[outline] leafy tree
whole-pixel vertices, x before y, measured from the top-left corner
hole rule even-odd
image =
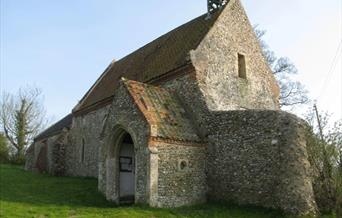
[[[337,194],[336,203],[336,217],[341,218],[342,216],[342,174],[341,170],[339,170],[336,179],[336,196]]]
[[[314,111],[310,110],[306,115],[306,119],[311,128],[311,132],[308,136],[308,145],[309,159],[312,166],[314,179],[314,186],[316,201],[320,209],[320,210],[327,211],[332,210],[336,206],[336,211],[342,216],[342,175],[342,166],[341,162],[342,158],[342,120],[336,121],[332,127],[329,126],[330,120],[330,116],[328,113],[318,112],[318,116],[320,121],[323,135],[321,137],[316,115]]]
[[[327,142],[335,147],[336,150],[334,158],[336,165],[335,172],[334,170],[335,178],[335,184],[334,184],[336,188],[336,213],[337,217],[342,217],[342,120],[336,121],[332,129],[328,131],[327,138]]]
[[[3,93],[2,98],[0,102],[0,125],[2,128],[5,135],[11,146],[15,148],[14,158],[12,159],[16,162],[21,163],[24,161],[24,156],[25,148],[32,142],[34,138],[46,124],[45,111],[42,105],[42,100],[41,93],[40,89],[31,87],[26,87],[24,88],[20,88],[17,94]]]
[[[282,57],[278,58],[275,54],[269,47],[267,43],[263,40],[263,36],[267,33],[265,32],[267,31],[258,29],[258,26],[255,26],[254,29],[261,46],[264,55],[268,63],[272,70],[274,75],[278,82],[280,89],[280,107],[300,105],[307,103],[309,100],[308,95],[307,97],[308,92],[300,82],[292,80],[291,75],[294,75],[298,73],[297,69],[294,64],[290,60],[290,59],[286,57]]]
[[[326,141],[330,144],[334,146],[336,148],[335,157],[335,162],[338,170],[342,173],[342,120],[338,120],[340,121],[335,122],[333,128],[329,129],[326,137]]]

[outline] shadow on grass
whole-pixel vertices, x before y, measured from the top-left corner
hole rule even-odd
[[[49,175],[30,172],[25,171],[22,166],[4,165],[0,165],[0,201],[18,202],[36,205],[41,205],[45,204],[52,205],[90,207],[100,207],[105,208],[114,206],[114,204],[107,201],[102,194],[97,191],[97,180],[92,178],[82,178],[60,177],[53,177]]]

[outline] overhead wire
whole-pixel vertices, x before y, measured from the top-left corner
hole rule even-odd
[[[317,101],[323,97],[324,92],[325,94],[326,89],[330,83],[332,77],[333,77],[335,70],[335,69],[337,65],[339,60],[340,60],[339,57],[342,53],[342,40],[341,40],[338,46],[334,56],[333,61],[332,61],[328,72],[326,76],[323,84],[321,88],[317,98],[315,100]]]

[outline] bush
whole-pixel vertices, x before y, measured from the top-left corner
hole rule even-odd
[[[12,164],[19,165],[24,165],[25,163],[25,156],[23,155],[18,155],[20,156],[13,157],[10,159],[10,163]]]
[[[6,148],[3,144],[0,144],[0,163],[9,163],[10,161],[8,150],[9,150],[7,146]]]
[[[336,191],[334,187],[334,181],[328,179],[316,178],[313,182],[313,186],[315,197],[316,202],[319,210],[322,213],[329,213],[333,211],[335,208],[337,195],[336,197]]]
[[[319,137],[313,133],[312,129],[308,129],[307,134],[307,144],[309,160],[312,168],[312,171],[313,187],[315,198],[318,208],[321,213],[331,212],[335,209],[337,193],[336,190],[336,181],[334,178],[333,169],[334,169],[331,156],[332,156],[329,150],[330,146],[326,143],[321,141]]]
[[[337,174],[336,181],[336,187],[336,217],[338,218],[342,218],[342,170],[341,168]]]
[[[6,139],[1,133],[0,136],[0,163],[9,163],[10,161],[10,157],[9,152],[10,150]]]

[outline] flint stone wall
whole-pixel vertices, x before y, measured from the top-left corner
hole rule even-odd
[[[119,174],[118,161],[120,146],[118,139],[123,131],[128,132],[132,138],[134,143],[135,158],[135,203],[148,203],[149,199],[148,179],[147,172],[149,168],[149,156],[148,143],[149,127],[142,113],[137,108],[132,98],[124,86],[120,85],[114,96],[114,98],[109,110],[101,136],[101,144],[99,154],[98,188],[103,193],[104,193],[107,199],[115,202],[119,202]]]
[[[25,154],[25,170],[32,171],[35,169],[35,144],[33,144],[35,143],[31,144],[29,148],[27,150]]]
[[[280,209],[288,213],[295,214],[299,214],[316,213],[316,208],[310,174],[310,165],[306,148],[305,129],[305,123],[295,116],[284,112],[272,111],[255,111],[241,111],[221,112],[213,113],[210,129],[208,152],[208,180],[209,190],[208,195],[210,200],[217,201],[232,201],[244,205],[257,205],[265,207]]]
[[[31,165],[32,169],[33,170],[37,170],[41,172],[43,172],[52,173],[54,165],[53,160],[53,153],[55,142],[59,135],[55,135],[43,140],[35,142],[32,146],[34,146],[31,156],[30,161],[32,162],[28,165]]]
[[[36,149],[37,153],[35,165],[35,169],[39,172],[48,172],[49,166],[50,165],[48,160],[50,159],[48,155],[49,155],[48,149],[48,145],[46,143],[43,143],[39,144],[37,151]]]
[[[272,110],[279,109],[278,101],[279,89],[271,70],[268,65],[264,57],[257,38],[245,12],[239,0],[230,0],[229,4],[223,10],[220,16],[204,39],[197,48],[190,53],[192,63],[196,70],[197,80],[208,108],[212,111],[248,109],[268,109]],[[245,56],[246,63],[247,79],[240,78],[238,74],[238,53]]]
[[[271,72],[262,54],[258,41],[239,0],[231,0],[205,38],[196,49],[190,52],[189,57],[194,70],[186,75],[161,84],[165,88],[175,91],[191,117],[204,142],[208,142],[208,151],[203,148],[161,143],[148,147],[148,140],[150,127],[123,86],[117,88],[112,104],[84,115],[74,117],[68,140],[63,149],[58,145],[54,150],[48,148],[47,155],[49,162],[53,151],[57,152],[61,149],[65,151],[65,174],[72,176],[98,177],[98,188],[110,200],[117,202],[119,198],[118,185],[118,148],[117,139],[119,130],[123,129],[130,134],[134,141],[136,160],[135,203],[148,203],[152,206],[163,207],[173,207],[198,203],[206,201],[231,201],[241,204],[249,204],[280,209],[291,214],[304,214],[316,211],[309,171],[310,166],[307,155],[304,123],[293,115],[277,111],[258,111],[249,109],[277,110],[279,89]],[[246,56],[247,80],[238,77],[238,53]],[[43,144],[39,141],[29,156],[35,161]],[[180,163],[183,159],[189,166],[185,171],[180,170]],[[84,143],[84,160],[82,160],[82,147]],[[47,169],[51,169],[50,165],[46,164]]]
[[[56,140],[53,142],[51,154],[51,160],[50,169],[49,173],[52,175],[59,176],[64,176],[66,171],[66,147],[71,145],[70,144],[69,137],[69,132],[67,129],[63,129],[61,133],[56,136]]]
[[[70,132],[70,145],[66,146],[66,175],[73,176],[89,177],[93,177],[97,178],[98,174],[98,152],[100,145],[100,134],[103,127],[105,117],[108,111],[109,106],[107,106],[91,112],[85,115],[77,116],[73,118],[72,126]],[[82,146],[84,146],[84,160],[82,160]]]
[[[155,178],[151,178],[152,184],[152,189],[151,194],[154,198],[151,202],[151,206],[162,207],[178,207],[180,206],[197,204],[206,202],[207,187],[205,170],[206,158],[206,148],[203,146],[199,147],[195,146],[188,146],[173,144],[168,144],[159,142],[153,149],[151,161],[151,172]],[[185,164],[182,170],[182,162]]]
[[[27,159],[25,165],[25,169],[30,170],[36,170],[40,172],[46,172],[52,175],[60,176],[65,174],[65,148],[68,142],[67,139],[67,130],[63,130],[61,133],[51,136],[43,140],[37,141],[32,144],[26,154]]]
[[[243,8],[239,0],[231,0],[222,13],[212,28],[196,49],[192,50],[188,56],[194,69],[184,76],[179,77],[163,83],[162,86],[177,93],[185,108],[189,111],[203,139],[207,137],[211,113],[217,111],[243,110],[248,109],[275,110],[279,110],[279,88],[270,68],[267,63],[264,57],[258,40]],[[246,61],[247,80],[238,76],[238,54],[244,54]]]

